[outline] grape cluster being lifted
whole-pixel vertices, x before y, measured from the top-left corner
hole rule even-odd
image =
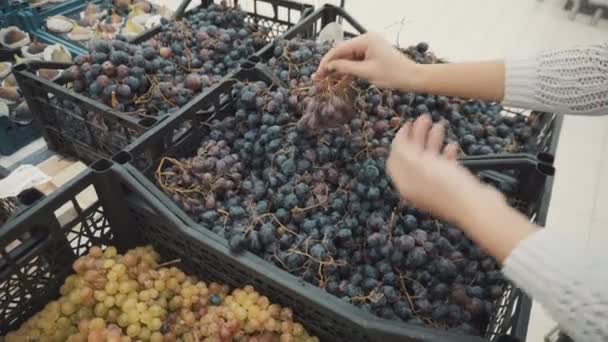
[[[292,341],[313,342],[319,339],[310,336],[302,325],[294,321],[291,309],[270,303],[268,298],[260,294],[250,285],[231,291],[228,286],[217,283],[207,283],[185,273],[172,265],[180,260],[159,263],[159,256],[151,246],[134,248],[121,256],[114,247],[108,247],[104,250],[98,247],[92,247],[88,254],[76,260],[73,267],[76,274],[70,275],[60,289],[61,297],[47,304],[44,309],[25,322],[17,331],[11,332],[5,337],[7,342],[38,341],[94,342],[99,341],[116,342],[139,341],[163,342],[180,341],[224,341],[283,342]]]
[[[226,239],[234,252],[250,251],[313,284],[378,316],[473,334],[483,334],[494,309],[495,301],[501,297],[507,285],[495,260],[487,256],[459,230],[407,205],[392,187],[385,173],[385,163],[393,137],[404,121],[415,115],[409,100],[416,101],[416,95],[381,91],[359,80],[352,85],[359,90],[358,106],[365,105],[342,124],[318,130],[299,124],[306,106],[304,98],[310,95],[300,82],[287,87],[259,82],[237,82],[231,95],[235,102],[234,114],[214,120],[204,126],[203,140],[196,156],[164,157],[156,173],[156,180],[160,187],[196,221]],[[435,105],[433,114],[446,113],[438,108],[450,108],[450,113],[459,112],[462,106],[486,105],[450,102],[447,98],[445,104]],[[467,115],[462,113],[462,121],[467,122]]]

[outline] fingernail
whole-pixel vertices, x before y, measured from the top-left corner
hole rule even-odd
[[[336,71],[336,67],[335,66],[330,64],[330,66],[329,64],[326,68],[327,72],[332,73]]]

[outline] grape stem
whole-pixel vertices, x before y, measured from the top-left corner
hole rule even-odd
[[[157,265],[156,268],[157,269],[171,265],[181,263],[181,259],[179,258],[171,260],[168,261]]]

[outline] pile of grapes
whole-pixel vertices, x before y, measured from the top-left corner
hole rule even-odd
[[[270,88],[262,82],[237,83],[233,91],[237,109],[233,116],[212,121],[196,155],[183,158],[164,158],[155,175],[159,186],[197,222],[228,240],[234,252],[249,250],[295,275],[379,316],[475,334],[482,334],[494,309],[494,302],[501,297],[506,285],[496,262],[487,256],[455,227],[436,220],[402,202],[386,177],[384,168],[391,141],[406,116],[391,112],[379,115],[376,105],[367,113],[361,112],[347,124],[331,129],[312,131],[299,124],[301,106],[294,95],[285,87]]]
[[[75,65],[63,72],[62,79],[71,83],[73,90],[92,98],[114,109],[140,119],[168,115],[182,107],[196,95],[217,82],[231,70],[237,67],[249,56],[267,43],[267,30],[246,23],[247,12],[225,5],[212,4],[206,9],[196,8],[188,18],[176,21],[163,20],[160,33],[140,45],[128,44],[122,36],[112,40],[97,40],[89,44],[90,54],[75,58]],[[135,134],[135,132],[126,132],[124,126],[98,113],[83,111],[80,105],[68,100],[53,98],[58,106],[68,112],[73,112],[94,126],[93,138],[111,155],[130,142],[120,138]],[[82,122],[67,115],[57,115],[70,135],[81,141],[91,144],[92,140]]]
[[[538,121],[519,115],[503,115],[501,105],[484,102],[379,89],[363,80],[335,79],[329,84],[313,84],[311,76],[329,45],[303,39],[277,40],[273,56],[268,63],[278,79],[272,85],[261,82],[242,82],[235,85],[231,94],[235,104],[234,112],[224,118],[210,121],[196,155],[163,157],[155,176],[157,184],[197,222],[226,239],[234,252],[248,250],[313,284],[378,316],[482,336],[507,285],[496,261],[485,254],[457,228],[407,205],[393,188],[385,174],[385,164],[393,137],[405,121],[428,112],[436,122],[445,120],[448,124],[447,141],[458,141],[465,154],[475,155],[519,151],[534,151],[529,138],[540,129]],[[419,63],[441,63],[422,43],[400,51]],[[498,186],[508,196],[509,187]]]
[[[274,55],[267,64],[275,71],[275,76],[288,87],[292,96],[303,104],[299,110],[304,115],[300,122],[314,131],[317,127],[325,127],[348,122],[354,117],[363,116],[376,121],[371,122],[372,126],[388,127],[393,125],[389,121],[395,117],[413,119],[424,113],[430,113],[435,121],[448,120],[448,140],[458,142],[466,155],[483,155],[507,152],[537,152],[532,137],[539,133],[542,124],[535,116],[527,117],[513,113],[505,113],[499,104],[468,100],[450,97],[410,93],[376,88],[364,81],[331,77],[318,84],[313,84],[311,76],[318,66],[320,60],[331,46],[327,43],[319,44],[314,41],[304,39],[282,40],[275,41]],[[416,62],[426,64],[442,62],[430,52],[428,44],[420,43],[400,51]]]
[[[99,341],[116,342],[139,341],[163,342],[174,341],[255,341],[259,342],[286,341],[314,342],[319,340],[309,335],[301,324],[294,321],[291,309],[270,303],[269,299],[255,291],[252,286],[231,290],[228,286],[216,283],[207,283],[187,274],[175,267],[170,267],[171,262],[159,264],[159,255],[150,247],[137,247],[121,256],[114,247],[108,247],[104,250],[98,247],[92,247],[88,254],[78,259],[73,265],[76,274],[70,275],[60,289],[61,297],[47,304],[44,309],[25,322],[18,330],[7,334],[4,341],[43,341],[94,342]]]

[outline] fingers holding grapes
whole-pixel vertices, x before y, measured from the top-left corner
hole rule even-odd
[[[317,82],[333,73],[353,76],[367,80],[376,85],[385,88],[410,90],[415,79],[420,72],[417,64],[407,58],[379,35],[374,33],[368,33],[339,44],[328,52],[322,60],[313,78]]]

